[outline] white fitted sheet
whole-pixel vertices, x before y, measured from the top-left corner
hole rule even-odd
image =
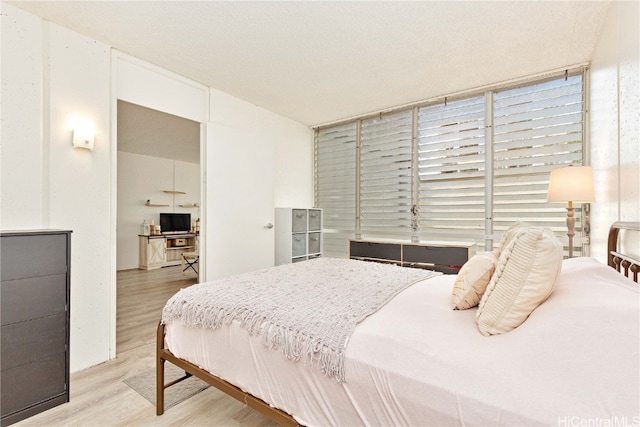
[[[475,322],[476,309],[453,312],[450,303],[454,276],[440,276],[415,284],[398,295],[383,308],[360,323],[349,341],[345,361],[346,383],[340,383],[305,365],[286,360],[280,350],[264,350],[259,336],[251,336],[237,324],[215,330],[182,326],[178,321],[167,325],[166,344],[172,353],[201,367],[294,416],[299,423],[309,426],[352,425],[582,425],[576,422],[640,422],[640,294],[638,286],[610,268],[591,258],[574,258],[563,263],[563,272],[553,293],[520,327],[506,334],[488,337],[480,335]]]

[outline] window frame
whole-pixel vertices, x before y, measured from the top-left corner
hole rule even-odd
[[[491,250],[494,244],[502,238],[502,232],[494,233],[494,209],[495,205],[494,184],[495,180],[494,137],[494,94],[535,85],[576,75],[581,76],[581,123],[582,127],[581,140],[581,161],[572,164],[589,165],[587,124],[588,118],[588,103],[587,88],[589,76],[587,64],[583,64],[569,68],[482,88],[396,108],[372,114],[315,127],[314,142],[314,152],[316,156],[319,151],[319,135],[337,126],[352,124],[356,127],[355,162],[353,172],[356,176],[354,230],[345,230],[327,229],[325,236],[331,239],[330,233],[337,233],[346,239],[377,238],[388,238],[413,241],[440,240],[461,241],[445,234],[441,236],[426,234],[420,224],[420,172],[419,119],[420,109],[477,97],[484,97],[484,128],[485,166],[484,181],[485,189],[484,200],[485,208],[484,229],[469,233],[466,241],[475,241],[483,250]],[[410,205],[412,213],[410,223],[405,227],[406,233],[386,233],[363,229],[361,222],[361,196],[362,172],[361,168],[362,128],[363,123],[392,114],[401,113],[409,110],[412,116],[411,135],[411,198]],[[318,162],[314,160],[314,199],[317,207],[323,207],[319,192],[318,180],[320,174]],[[578,241],[582,228],[582,210],[588,210],[588,205],[583,204],[576,211],[577,225],[576,230]],[[548,209],[564,219],[566,211],[562,205],[554,205]],[[582,248],[578,247],[578,253],[588,253],[588,239],[582,239]],[[328,253],[327,256],[346,256],[348,244],[345,240],[344,245],[345,253]],[[560,238],[567,229],[561,230],[556,227],[555,232]],[[557,167],[566,166],[558,163]]]

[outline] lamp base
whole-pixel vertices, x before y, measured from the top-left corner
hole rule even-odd
[[[573,238],[575,235],[575,221],[573,204],[569,200],[567,208],[567,216],[566,221],[568,232],[567,231],[568,240],[568,244],[569,258],[573,258]]]

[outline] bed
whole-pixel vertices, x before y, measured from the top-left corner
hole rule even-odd
[[[523,232],[520,228],[517,237],[505,235],[505,242],[495,256],[494,268],[478,305],[464,310],[452,310],[452,293],[461,277],[438,274],[404,287],[385,300],[381,308],[359,320],[344,346],[343,378],[302,357],[292,362],[278,348],[266,350],[264,337],[259,333],[248,333],[247,322],[231,319],[216,327],[195,326],[179,318],[163,319],[157,331],[157,415],[164,413],[164,390],[182,379],[165,384],[164,367],[167,361],[185,370],[185,379],[193,374],[283,425],[585,425],[640,425],[640,291],[637,284],[640,261],[620,250],[620,234],[640,231],[640,223],[620,222],[613,224],[609,233],[609,267],[590,257],[559,260],[557,271],[529,274],[533,281],[553,282],[553,286],[540,294],[538,303],[515,326],[503,331],[481,325],[484,317],[490,317],[491,298],[505,298],[499,286],[509,276]],[[530,263],[550,264],[558,255],[554,245],[552,251],[531,262],[531,257],[519,257]],[[626,243],[639,240],[626,236]]]

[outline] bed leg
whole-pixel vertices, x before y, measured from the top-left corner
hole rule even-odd
[[[164,373],[165,361],[162,356],[162,351],[164,348],[164,325],[160,323],[157,330],[156,355],[156,415],[162,415],[164,412]]]

